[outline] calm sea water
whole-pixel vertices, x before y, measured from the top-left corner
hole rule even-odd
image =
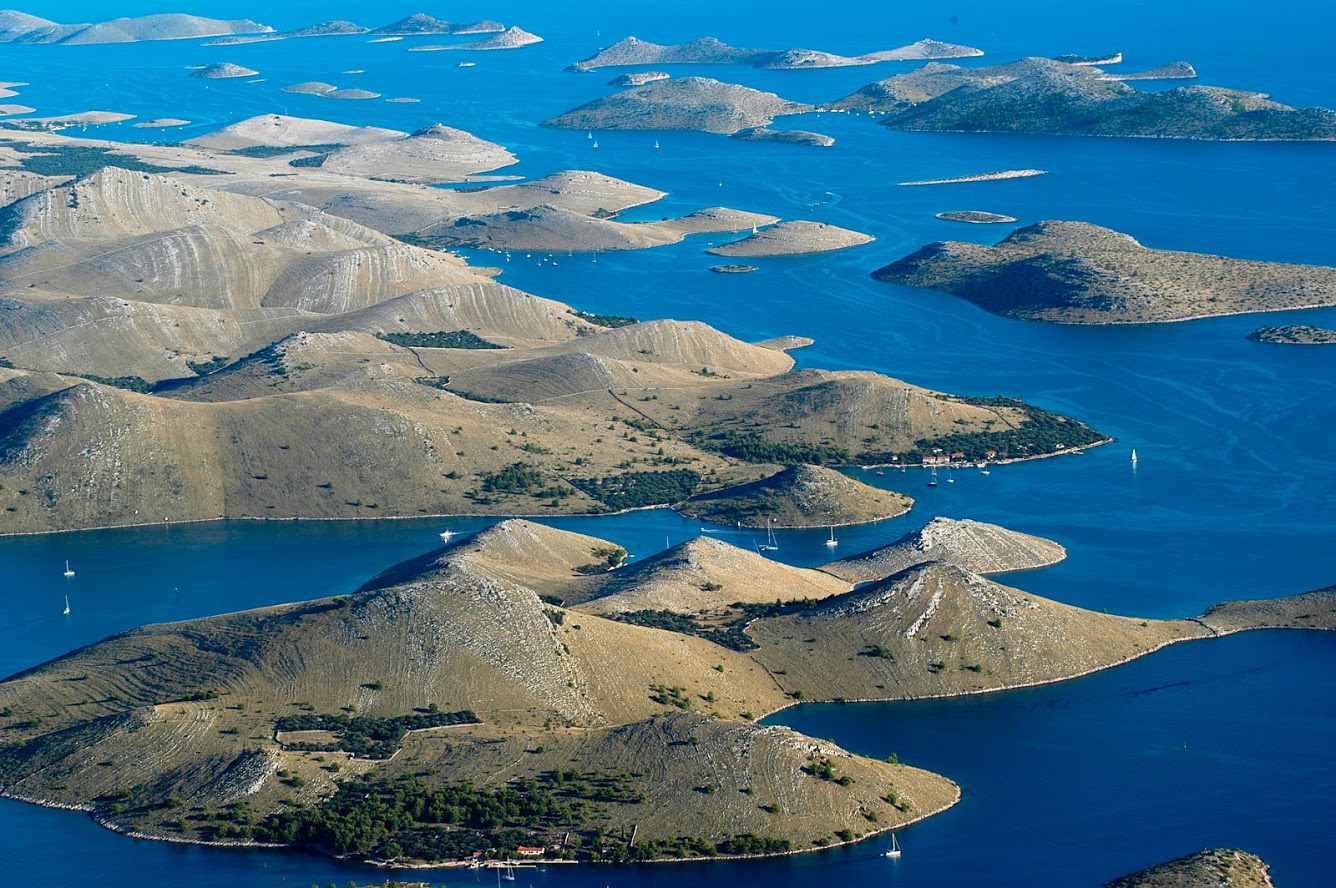
[[[180,140],[252,114],[275,111],[411,130],[440,120],[508,145],[523,161],[504,172],[533,177],[568,168],[594,169],[671,192],[666,200],[628,215],[645,219],[720,204],[843,225],[877,235],[876,244],[831,256],[765,261],[753,276],[709,275],[706,237],[648,252],[564,258],[558,267],[482,254],[513,285],[590,310],[703,319],[743,339],[801,332],[818,343],[796,354],[802,366],[873,368],[930,388],[977,395],[1010,394],[1080,418],[1120,439],[1085,455],[956,474],[956,483],[928,489],[917,471],[862,478],[914,495],[919,505],[904,519],[840,531],[842,554],[880,545],[940,514],[993,521],[1060,540],[1072,553],[1065,563],[1007,581],[1071,604],[1145,616],[1187,616],[1220,599],[1290,594],[1336,582],[1335,350],[1254,346],[1241,337],[1264,322],[1336,323],[1336,310],[1115,329],[1054,327],[995,318],[949,296],[877,284],[867,273],[933,239],[993,241],[1009,229],[939,222],[935,211],[979,208],[1035,219],[1084,219],[1124,230],[1152,246],[1335,265],[1336,147],[888,133],[860,115],[812,115],[792,123],[837,137],[830,151],[741,143],[703,134],[646,134],[601,133],[596,153],[582,134],[539,129],[536,122],[603,93],[611,72],[575,76],[560,68],[627,34],[666,43],[710,33],[738,45],[864,52],[929,36],[983,47],[982,65],[1031,54],[1124,51],[1129,70],[1188,59],[1207,83],[1266,91],[1288,104],[1336,106],[1336,71],[1323,63],[1336,15],[1302,0],[1269,3],[1265,17],[1243,4],[886,4],[843,0],[819,5],[771,4],[761,19],[747,6],[684,2],[666,10],[623,3],[536,4],[531,1],[421,7],[450,20],[504,19],[548,38],[518,52],[476,54],[477,68],[458,69],[456,53],[405,53],[417,40],[375,45],[345,37],[206,49],[195,42],[93,47],[0,47],[0,79],[31,81],[16,99],[49,115],[93,108],[195,120],[181,132],[102,127],[107,138]],[[1259,633],[1175,648],[1101,675],[1058,686],[963,700],[883,706],[801,707],[778,720],[874,756],[890,753],[959,780],[966,796],[958,808],[905,832],[906,857],[891,865],[874,844],[776,862],[526,872],[533,884],[720,885],[747,878],[788,885],[883,880],[909,885],[1088,884],[1205,845],[1237,844],[1266,856],[1281,886],[1330,885],[1334,870],[1324,853],[1336,733],[1336,636],[1313,633]],[[226,523],[0,539],[0,673],[12,673],[132,626],[349,591],[385,566],[433,547],[439,529],[476,530],[483,522],[410,520],[360,523]],[[124,840],[75,815],[0,801],[0,847],[8,872],[35,882],[68,881],[99,870],[108,886],[298,884],[373,878],[369,871],[301,854],[221,851]],[[837,97],[909,65],[810,72],[762,72],[740,67],[688,69],[810,101]],[[552,523],[616,540],[641,557],[700,532],[700,525],[663,511]],[[377,25],[418,8],[376,10],[342,0],[249,8],[208,0],[185,11],[256,18],[284,29],[336,17]],[[416,105],[338,101],[281,93],[280,86],[313,79],[423,99]],[[895,182],[1018,167],[1050,169],[1038,179],[907,190]],[[183,67],[221,60],[258,68],[264,83],[194,81]],[[818,564],[827,554],[815,532],[782,534],[779,556],[793,564]],[[93,16],[83,2],[44,2],[25,11],[71,22]],[[98,8],[98,16],[166,11],[156,0]],[[752,535],[714,527],[720,537],[747,546]],[[446,873],[438,881],[466,884],[478,877]],[[59,576],[68,557],[77,576]]]

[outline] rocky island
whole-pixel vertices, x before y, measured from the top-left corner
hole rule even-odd
[[[823,134],[809,131],[797,130],[776,130],[766,127],[757,127],[739,131],[732,134],[732,138],[747,141],[759,141],[808,146],[813,147],[831,147],[836,143],[833,138]]]
[[[726,134],[767,125],[777,116],[797,114],[813,110],[813,106],[786,100],[775,94],[701,77],[685,78],[660,81],[597,99],[543,122],[542,126],[582,130],[690,130]]]
[[[1190,76],[1191,66],[1181,63],[1141,75],[1110,75],[1097,67],[1038,58],[1029,58],[999,66],[968,68],[937,63],[872,84],[827,106],[838,109],[882,111],[882,124],[895,130],[943,132],[1004,132],[1223,140],[1328,140],[1336,138],[1336,112],[1323,108],[1297,109],[1272,101],[1265,94],[1207,86],[1188,86],[1156,92],[1140,91],[1122,82],[1126,79]]]
[[[206,66],[193,71],[189,76],[204,79],[228,79],[257,76],[259,72],[255,70],[230,63],[219,63]]]
[[[752,257],[797,255],[833,251],[866,244],[876,240],[872,236],[828,224],[806,221],[791,221],[757,230],[742,240],[709,248],[705,252],[715,255],[731,257]]]
[[[953,241],[934,243],[872,273],[880,281],[941,290],[960,296],[989,311],[1013,317],[1079,324],[1116,324],[1178,321],[1210,316],[1307,308],[1336,304],[1336,268],[1253,261],[1195,253],[1150,249],[1128,235],[1087,223],[1046,221],[1019,229],[993,247]]]
[[[1336,330],[1322,328],[1310,325],[1264,326],[1247,335],[1247,339],[1252,342],[1294,345],[1307,345],[1336,344]]]
[[[1198,852],[1114,879],[1106,884],[1104,888],[1195,888],[1208,885],[1222,885],[1231,888],[1274,888],[1267,864],[1255,855],[1235,849],[1205,849]]]
[[[0,682],[0,791],[13,798],[88,811],[105,825],[134,834],[179,840],[290,845],[398,864],[449,862],[529,844],[554,857],[613,860],[791,853],[851,842],[931,816],[957,802],[961,792],[949,779],[896,762],[872,761],[786,728],[759,726],[754,719],[800,700],[888,700],[967,694],[1071,678],[1142,656],[1168,644],[1218,635],[1210,612],[1197,620],[1138,620],[1074,608],[998,584],[950,560],[930,560],[857,586],[829,572],[790,567],[708,537],[692,540],[628,566],[623,548],[594,538],[511,519],[458,544],[393,566],[352,594],[127,631]],[[1336,627],[1336,594],[1300,596],[1313,628]],[[1282,600],[1238,606],[1224,632],[1264,626],[1257,605],[1288,609]],[[484,813],[499,804],[508,812],[497,819]]]
[[[632,72],[619,75],[608,82],[610,86],[623,87],[629,87],[642,86],[653,82],[670,79],[670,74],[663,72]]]
[[[894,61],[968,57],[984,55],[981,50],[927,39],[902,47],[851,57],[809,49],[770,50],[737,48],[711,37],[704,37],[683,44],[659,45],[630,36],[602,50],[589,58],[572,64],[567,70],[585,72],[607,67],[682,64],[743,64],[765,69],[786,70],[858,66]]]
[[[972,224],[988,224],[1011,223],[1018,221],[1015,217],[985,211],[971,210],[964,211],[948,211],[935,214],[936,218],[948,221],[953,221]]]

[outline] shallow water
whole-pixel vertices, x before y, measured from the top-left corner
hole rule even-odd
[[[112,125],[94,131],[109,138],[181,140],[252,114],[274,111],[410,130],[440,121],[506,144],[522,161],[501,173],[536,177],[567,168],[594,169],[670,192],[662,202],[626,214],[644,220],[719,204],[842,225],[877,235],[875,244],[833,255],[764,261],[755,275],[710,275],[707,236],[648,252],[561,257],[559,267],[483,253],[509,284],[589,310],[702,319],[746,340],[798,332],[818,342],[794,355],[803,367],[872,368],[929,388],[975,395],[1009,394],[1079,418],[1119,439],[1084,455],[966,472],[931,490],[921,472],[851,473],[915,497],[910,516],[839,532],[841,555],[883,544],[939,515],[983,519],[1060,540],[1071,552],[1066,563],[1003,580],[1070,604],[1144,616],[1188,616],[1221,599],[1292,594],[1336,582],[1336,498],[1331,443],[1336,437],[1336,349],[1256,346],[1242,336],[1263,323],[1336,324],[1336,309],[1129,328],[1060,327],[996,318],[950,296],[875,283],[868,272],[934,239],[996,240],[1012,227],[957,225],[932,218],[943,209],[985,209],[1033,220],[1076,217],[1117,228],[1151,246],[1333,265],[1336,146],[888,133],[862,115],[809,115],[787,123],[836,136],[834,149],[743,143],[705,134],[655,134],[603,133],[594,152],[582,132],[544,130],[535,123],[603,93],[614,71],[575,76],[560,68],[627,34],[666,43],[711,33],[738,45],[813,47],[856,54],[929,36],[985,48],[984,65],[1024,55],[1123,50],[1128,70],[1188,59],[1210,84],[1262,90],[1289,104],[1336,106],[1336,72],[1324,60],[1334,14],[1294,0],[1255,8],[1216,3],[1091,5],[955,3],[949,9],[850,2],[824,3],[818,16],[781,3],[772,15],[694,1],[663,10],[626,4],[472,3],[427,11],[456,20],[498,18],[549,38],[517,52],[474,54],[478,67],[459,70],[457,53],[404,53],[436,37],[372,45],[354,36],[205,49],[197,41],[101,47],[0,47],[0,79],[32,81],[14,100],[54,115],[91,108],[194,119],[194,126],[162,133]],[[1176,647],[1111,672],[1054,687],[962,700],[880,706],[800,707],[779,720],[874,756],[889,753],[960,780],[966,797],[957,809],[906,831],[903,861],[876,858],[877,844],[749,865],[552,870],[522,874],[537,884],[722,884],[744,878],[787,884],[884,879],[919,885],[1090,883],[1205,845],[1236,844],[1264,855],[1282,886],[1329,885],[1331,868],[1319,852],[1332,785],[1334,636],[1277,631]],[[171,620],[351,590],[384,567],[433,547],[439,529],[476,530],[484,521],[417,519],[379,522],[221,523],[0,539],[0,672],[8,674],[147,621]],[[71,880],[103,868],[109,885],[329,883],[373,874],[306,855],[190,848],[119,839],[77,815],[0,801],[0,852],[27,878]],[[912,64],[807,72],[763,72],[741,67],[670,70],[734,80],[800,100],[832,99]],[[700,532],[701,524],[657,511],[551,523],[616,540],[641,557]],[[377,13],[343,0],[251,10],[209,0],[189,12],[254,17],[284,28],[336,17],[377,25],[413,10]],[[339,101],[281,93],[280,86],[313,79],[424,99],[416,105]],[[1021,167],[1051,170],[1043,178],[901,189],[900,181]],[[258,68],[264,83],[191,80],[183,66],[221,60]],[[797,565],[824,561],[823,532],[781,533],[779,557]],[[69,21],[89,17],[84,2],[29,4],[27,11]],[[118,3],[107,15],[161,11],[156,2]],[[722,538],[749,546],[753,535],[712,527]]]

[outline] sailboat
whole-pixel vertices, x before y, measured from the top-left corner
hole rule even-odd
[[[654,144],[654,148],[656,149],[660,149],[660,144],[658,140],[655,140]]]
[[[947,483],[955,483],[954,475],[950,467],[948,465],[948,472]]]
[[[891,848],[884,853],[884,856],[888,858],[899,858],[901,855],[901,851],[894,832],[891,834],[892,842]]]
[[[592,142],[591,146],[593,149],[597,149],[599,147],[598,144],[597,140],[596,140]]]
[[[69,567],[69,561],[67,560],[65,564],[65,569],[63,573],[64,577],[73,577],[76,573]]]
[[[455,532],[447,529],[447,530],[440,532],[439,536],[442,542],[448,543],[451,539]]]
[[[931,487],[936,487],[938,483],[937,480],[937,475],[936,468],[934,465],[930,470],[930,479],[927,485]]]
[[[838,540],[834,537],[833,524],[830,527],[830,534],[829,539],[824,543],[828,547],[834,547],[838,545]]]
[[[592,131],[588,131],[590,132],[587,132],[587,139],[589,140],[593,140]]]
[[[64,616],[70,614],[70,608],[68,596],[67,594],[65,597],[65,603],[63,611]]]
[[[767,521],[767,540],[765,544],[758,546],[758,550],[763,551],[775,551],[779,548],[773,532],[772,522]]]
[[[1138,461],[1137,453],[1134,447],[1131,452],[1131,463],[1135,466]]]
[[[990,471],[988,467],[988,463],[986,461],[978,463],[978,467],[981,474],[986,475],[990,474]]]

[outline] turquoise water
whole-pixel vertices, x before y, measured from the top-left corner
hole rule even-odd
[[[658,250],[563,259],[558,267],[482,254],[513,285],[590,310],[702,319],[747,340],[800,332],[818,343],[795,354],[802,366],[872,368],[930,388],[976,395],[1009,394],[1078,417],[1119,439],[1086,455],[956,474],[956,483],[929,489],[921,473],[855,474],[917,498],[910,516],[840,532],[842,554],[885,543],[939,515],[994,521],[1061,541],[1072,553],[1066,563],[1006,580],[1052,599],[1133,615],[1188,616],[1221,599],[1291,594],[1336,582],[1335,350],[1255,346],[1242,337],[1265,322],[1336,324],[1336,309],[1131,328],[1063,328],[995,318],[949,296],[874,283],[867,273],[933,239],[995,240],[1009,228],[941,223],[933,212],[984,208],[1022,219],[1080,218],[1124,230],[1152,246],[1335,265],[1336,147],[888,133],[859,115],[812,115],[792,123],[837,137],[828,152],[675,134],[607,133],[594,153],[582,133],[541,130],[536,122],[603,93],[611,71],[579,76],[559,69],[628,33],[664,43],[711,33],[735,44],[864,52],[929,36],[983,47],[985,65],[1029,54],[1123,50],[1130,70],[1186,58],[1210,84],[1263,90],[1290,104],[1336,106],[1336,72],[1323,61],[1336,15],[1298,0],[1268,4],[1267,15],[1222,3],[897,6],[844,0],[811,15],[782,3],[757,22],[743,5],[674,4],[673,15],[624,3],[472,3],[424,10],[456,21],[498,17],[549,39],[517,52],[476,54],[477,68],[457,69],[455,53],[406,54],[406,46],[440,38],[376,45],[352,37],[204,49],[195,42],[93,47],[0,47],[0,79],[31,81],[16,100],[50,115],[94,108],[197,121],[168,134],[106,126],[98,136],[182,139],[249,115],[275,111],[411,130],[440,120],[508,145],[523,162],[502,172],[535,177],[566,168],[594,169],[671,192],[666,200],[627,215],[645,219],[720,204],[843,225],[877,235],[876,244],[830,256],[765,261],[752,276],[709,275],[708,236]],[[907,885],[1088,884],[1205,845],[1237,844],[1267,856],[1281,886],[1330,885],[1332,868],[1324,856],[1336,734],[1336,638],[1320,633],[1260,633],[1173,648],[1111,672],[1055,687],[969,699],[888,706],[802,707],[778,719],[870,755],[896,754],[959,780],[966,795],[958,808],[905,832],[906,857],[894,865],[876,856],[877,844],[758,864],[533,872],[532,882],[574,885],[887,880]],[[357,523],[221,523],[0,539],[0,673],[9,674],[133,626],[352,590],[385,566],[433,547],[439,529],[477,530],[479,521],[406,520]],[[70,880],[101,869],[109,886],[327,883],[374,874],[303,854],[221,851],[124,840],[75,815],[0,801],[0,854],[27,880]],[[838,97],[908,64],[813,72],[762,72],[740,67],[688,69],[810,101]],[[616,540],[641,557],[700,532],[700,524],[659,511],[551,523]],[[247,15],[283,28],[339,17],[376,25],[415,10],[404,6],[371,15],[340,0],[249,9],[213,1],[191,5],[196,14]],[[279,87],[311,78],[424,100],[416,105],[336,101],[282,93]],[[1022,166],[1053,171],[1033,180],[900,189],[895,182]],[[191,80],[183,66],[227,60],[259,69],[263,84]],[[809,566],[827,557],[820,532],[782,534],[781,558]],[[25,10],[63,20],[88,19],[87,3],[30,4]],[[104,15],[162,11],[160,3],[122,2]],[[752,535],[712,527],[722,538],[748,546]]]

